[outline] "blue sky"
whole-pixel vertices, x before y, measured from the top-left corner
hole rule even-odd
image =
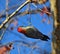
[[[28,43],[33,42],[31,43],[37,42],[35,45],[39,47],[39,49],[38,49],[33,50],[31,49],[33,48],[31,48],[27,47],[22,45],[22,46],[18,46],[17,48],[17,46],[18,45],[14,44],[14,49],[11,50],[11,54],[18,54],[18,49],[17,51],[18,47],[20,48],[21,53],[20,51],[21,54],[22,54],[26,53],[24,54],[29,54],[31,50],[32,50],[32,52],[34,53],[32,54],[40,54],[38,53],[44,54],[44,50],[48,51],[47,52],[51,52],[52,48],[51,50],[51,43],[52,39],[51,41],[52,37],[53,23],[53,18],[50,16],[49,18],[51,23],[49,25],[48,22],[48,17],[45,13],[42,17],[40,14],[41,13],[36,13],[38,14],[31,14],[30,19],[31,17],[31,24],[44,34],[49,36],[50,38],[50,40],[46,42],[47,41],[44,41],[36,39],[29,38],[20,33],[17,32],[17,28],[22,25],[25,26],[29,25],[28,21],[29,22],[27,19],[29,18],[29,15],[19,16],[18,17],[18,24],[15,28],[13,23],[11,23],[9,27],[8,26],[9,32],[7,29],[4,35],[2,40],[1,41],[2,44],[10,42],[16,40],[20,40]],[[6,9],[6,0],[2,1],[3,0],[0,0],[0,14],[1,12],[2,11]],[[17,4],[15,5],[22,3],[18,0],[13,0],[15,1],[9,0],[10,2],[9,3],[9,7],[15,4]],[[50,3],[48,1],[45,5],[48,7],[50,7]],[[34,8],[32,4],[30,8],[32,11],[32,9],[36,9],[35,6]],[[38,8],[43,8],[43,5],[37,5]],[[27,7],[27,5],[20,11],[20,12],[25,10]],[[46,18],[46,21],[44,23],[42,22],[43,18]],[[12,9],[14,10],[9,11],[9,13],[11,13],[17,9]],[[11,31],[10,28],[13,27],[14,27],[14,30]],[[1,23],[1,20],[5,20],[6,17],[0,20]],[[21,44],[22,43],[17,43],[17,44]],[[23,0],[22,4],[24,2]],[[18,3],[18,1],[19,1],[19,2]],[[5,13],[4,12],[4,14],[5,14]],[[17,34],[14,34],[15,33]],[[31,44],[30,43],[30,45],[31,45]],[[39,50],[40,49],[40,52]],[[24,52],[24,50],[25,50],[25,51]],[[41,50],[42,50],[42,51],[41,52]],[[49,53],[47,53],[47,54],[48,54]]]

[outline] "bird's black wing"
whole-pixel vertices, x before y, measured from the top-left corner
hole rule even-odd
[[[48,41],[48,39],[51,39],[46,35],[45,35],[39,31],[37,31],[39,30],[34,27],[29,27],[31,28],[28,28],[25,35],[30,38],[39,39],[43,40],[44,41]]]
[[[28,28],[25,35],[30,38],[32,38],[37,39],[36,35],[36,31],[32,28]]]
[[[47,41],[51,39],[46,35],[42,33],[39,31],[37,31],[37,35],[39,38],[40,39],[44,41]]]

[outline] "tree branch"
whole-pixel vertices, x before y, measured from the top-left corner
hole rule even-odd
[[[36,14],[42,12],[44,10],[38,9],[37,10],[33,10],[29,11],[28,10],[23,12],[20,12],[13,16],[23,15],[21,16],[28,14]],[[6,15],[2,15],[0,18],[6,17]],[[44,13],[49,13],[51,16],[51,13],[50,12],[46,12]],[[9,15],[11,15],[10,13]]]
[[[19,10],[20,10],[26,5],[31,2],[31,0],[27,0],[26,2],[22,4],[19,8],[8,17],[6,19],[0,26],[0,30],[11,18],[19,12]]]
[[[25,15],[26,14],[32,13],[33,15],[34,13],[41,12],[41,11],[47,14],[50,14],[51,15],[51,13],[46,11],[43,11],[44,10],[38,9],[38,10],[35,10],[35,11],[33,10],[33,11],[29,11],[29,12],[28,11],[25,11],[26,12],[18,13],[20,9],[21,10],[24,6],[27,5],[28,3],[33,2],[33,0],[28,0],[24,3],[14,12],[9,17],[6,18],[6,20],[0,25],[0,30],[13,17],[16,16],[16,13],[17,15],[19,14],[19,15]],[[18,13],[18,14],[17,13]]]

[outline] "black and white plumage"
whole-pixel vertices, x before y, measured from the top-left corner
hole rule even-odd
[[[48,41],[50,38],[46,35],[42,34],[39,30],[32,26],[29,26],[25,27],[18,27],[17,31],[18,29],[18,32],[22,33],[27,37],[35,39],[40,39],[44,41]]]

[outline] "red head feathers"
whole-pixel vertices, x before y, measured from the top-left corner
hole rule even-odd
[[[20,27],[19,28],[18,26],[17,31],[21,33],[25,33],[26,31],[24,28]]]

